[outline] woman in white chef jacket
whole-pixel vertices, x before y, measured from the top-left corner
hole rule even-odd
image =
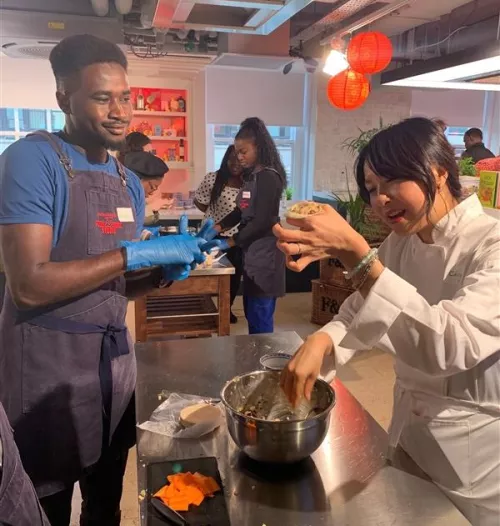
[[[377,252],[332,209],[327,207],[323,213],[305,219],[288,221],[302,230],[285,230],[278,225],[274,228],[280,247],[288,256],[290,268],[299,271],[312,261],[328,256],[338,257],[352,274],[357,291],[348,298],[333,321],[308,338],[283,373],[282,384],[292,401],[309,396],[315,380],[320,374],[327,376],[351,358],[356,350],[378,348],[394,355],[396,376],[394,412],[390,432],[390,446],[401,445],[475,526],[498,526],[500,522],[500,223],[485,214],[476,195],[461,201],[459,179],[453,150],[436,124],[427,119],[412,118],[379,132],[361,153],[357,163],[356,174],[360,195],[393,231]]]

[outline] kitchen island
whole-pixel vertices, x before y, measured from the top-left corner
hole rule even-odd
[[[387,434],[350,394],[340,381],[336,380],[333,385],[336,393],[336,405],[332,412],[329,432],[322,446],[310,459],[293,466],[268,466],[254,462],[240,452],[229,437],[224,423],[216,432],[201,440],[175,440],[160,435],[138,430],[138,475],[139,491],[158,489],[146,487],[146,463],[209,456],[217,458],[225,489],[227,504],[232,526],[423,526],[465,526],[470,524],[439,489],[426,478],[403,452],[399,451],[391,466],[385,458],[388,441]],[[239,374],[260,369],[259,357],[272,352],[294,352],[303,341],[295,332],[268,335],[244,336],[136,344],[138,371],[136,395],[138,423],[145,421],[164,398],[166,390],[217,398],[224,383]],[[146,500],[141,503],[141,525],[146,526]]]

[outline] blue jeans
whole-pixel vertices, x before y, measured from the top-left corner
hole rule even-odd
[[[274,315],[276,304],[276,297],[264,297],[246,296],[244,295],[243,300],[245,316],[248,323],[249,334],[253,334],[274,333]]]

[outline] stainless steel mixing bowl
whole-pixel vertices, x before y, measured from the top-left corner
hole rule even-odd
[[[221,393],[221,399],[225,407],[228,430],[232,438],[238,447],[254,460],[273,463],[292,463],[305,459],[319,447],[325,438],[328,429],[331,411],[335,404],[335,393],[329,384],[322,380],[317,380],[313,392],[312,402],[313,414],[304,419],[294,419],[282,421],[276,421],[247,416],[243,412],[247,399],[254,393],[256,384],[274,385],[274,389],[279,389],[279,379],[280,373],[275,371],[255,371],[235,378],[226,384]],[[266,400],[266,392],[262,397]]]

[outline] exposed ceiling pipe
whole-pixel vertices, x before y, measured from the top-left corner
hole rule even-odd
[[[401,1],[391,4],[352,23],[337,30],[334,30],[321,40],[321,45],[328,45],[332,38],[339,38],[359,30],[368,25],[387,16],[408,4],[411,0],[401,0]]]
[[[479,46],[484,43],[496,38],[498,23],[496,16],[477,21],[465,26],[459,26],[455,28],[449,26],[449,34],[443,38],[438,38],[439,33],[437,23],[431,22],[405,32],[393,38],[394,51],[393,58],[412,61],[413,60],[423,60],[460,51],[472,47]],[[427,39],[425,35],[428,29],[430,34],[437,35],[432,39]]]
[[[294,46],[300,45],[300,41],[306,43],[315,38],[324,34],[328,31],[332,31],[346,20],[357,15],[358,11],[369,9],[371,14],[375,11],[372,6],[374,0],[342,0],[331,3],[331,10],[319,20],[305,28],[294,36],[291,40],[291,45]]]
[[[115,6],[119,14],[124,15],[128,14],[131,10],[133,5],[133,0],[114,0]]]
[[[95,13],[97,15],[102,17],[107,15],[109,11],[109,0],[90,0]]]

